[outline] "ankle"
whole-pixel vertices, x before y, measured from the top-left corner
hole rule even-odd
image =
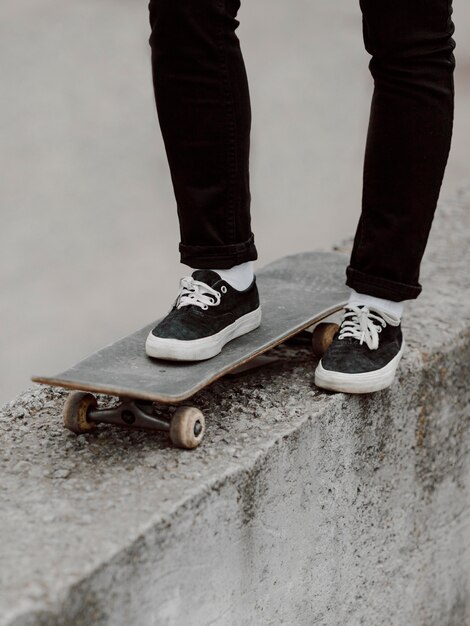
[[[248,288],[252,284],[254,277],[253,263],[251,260],[228,269],[211,269],[215,272],[225,281],[238,291],[242,291]]]
[[[404,301],[397,302],[372,296],[351,290],[351,292],[348,303],[357,306],[366,306],[380,312],[386,313],[400,322],[404,309]]]

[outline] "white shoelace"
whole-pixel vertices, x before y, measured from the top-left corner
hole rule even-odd
[[[203,282],[196,280],[190,276],[185,276],[180,281],[180,291],[176,300],[175,307],[179,309],[185,306],[194,305],[206,310],[207,310],[209,306],[216,306],[220,303],[221,297],[220,293]]]
[[[393,317],[385,313],[376,314],[365,306],[348,305],[344,314],[338,339],[341,340],[348,337],[359,340],[361,345],[365,342],[370,350],[377,350],[379,343],[379,334],[387,324],[394,326],[398,326],[400,321]]]

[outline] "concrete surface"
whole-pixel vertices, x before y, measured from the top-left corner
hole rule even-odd
[[[178,263],[176,214],[170,179],[154,108],[149,62],[147,2],[128,0],[3,0],[0,27],[0,74],[3,78],[0,105],[0,214],[0,326],[2,330],[0,357],[0,402],[9,400],[27,386],[30,375],[65,369],[80,358],[164,313],[174,298],[178,279],[187,270]],[[359,3],[340,0],[333,2],[242,0],[239,31],[252,93],[253,123],[251,169],[254,226],[262,265],[284,254],[325,247],[353,233],[360,208],[362,161],[371,90],[367,55],[363,49]],[[470,88],[470,6],[457,2],[455,13],[458,47],[456,133],[442,198],[468,175]]]
[[[209,419],[205,443],[192,453],[171,448],[164,436],[101,427],[97,433],[76,437],[62,429],[60,414],[66,393],[48,388],[33,387],[3,409],[0,415],[1,536],[0,549],[0,626],[123,626],[276,625],[467,626],[470,622],[470,248],[470,186],[440,208],[422,274],[429,288],[408,310],[404,326],[408,346],[392,389],[369,396],[355,397],[321,392],[314,387],[312,357],[306,349],[281,348],[281,362],[236,379],[223,379],[194,398]]]

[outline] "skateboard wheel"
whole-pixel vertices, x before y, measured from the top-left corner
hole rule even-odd
[[[205,421],[203,413],[195,407],[185,406],[177,409],[174,414],[171,420],[169,434],[171,442],[178,447],[188,449],[193,449],[197,447],[203,439],[205,428]]]
[[[68,429],[77,434],[82,434],[88,432],[96,427],[96,424],[88,420],[88,416],[89,410],[97,406],[97,401],[94,395],[84,392],[71,392],[65,403],[63,413],[64,426]]]
[[[338,324],[332,323],[325,323],[325,322],[317,325],[314,330],[312,336],[312,347],[315,355],[320,358],[324,355],[330,346],[336,333],[339,328]]]

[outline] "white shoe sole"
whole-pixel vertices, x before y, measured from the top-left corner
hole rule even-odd
[[[334,391],[355,394],[370,393],[382,390],[390,386],[394,379],[396,371],[404,350],[405,344],[403,340],[399,353],[386,365],[381,369],[369,372],[350,374],[323,369],[321,361],[318,365],[315,372],[315,383],[318,387]]]
[[[170,360],[193,361],[205,360],[213,357],[220,353],[224,345],[230,341],[255,329],[261,324],[261,306],[257,309],[239,318],[234,322],[217,333],[210,336],[194,340],[182,340],[157,337],[150,332],[147,338],[145,348],[147,355],[151,357]]]

